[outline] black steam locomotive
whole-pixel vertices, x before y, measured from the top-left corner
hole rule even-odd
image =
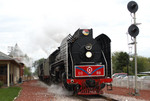
[[[106,84],[110,84],[112,82],[111,73],[112,70],[111,65],[111,41],[109,37],[104,34],[102,34],[93,39],[93,34],[92,29],[78,29],[74,34],[73,36],[69,35],[65,38],[63,40],[60,46],[57,50],[56,50],[45,60],[43,64],[39,65],[38,71],[39,75],[38,73],[40,79],[45,81],[48,83],[62,83],[64,87],[68,90],[74,91],[77,94],[83,95],[100,94],[102,93],[102,89],[104,88]]]

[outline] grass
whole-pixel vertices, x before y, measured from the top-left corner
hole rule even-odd
[[[20,87],[10,87],[8,88],[0,88],[0,101],[13,101],[14,98],[18,96],[18,94],[21,89]]]

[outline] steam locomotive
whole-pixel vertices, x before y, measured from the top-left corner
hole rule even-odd
[[[79,29],[73,34],[75,35],[70,35],[70,34],[65,38],[63,40],[60,46],[60,47],[51,54],[43,63],[39,65],[38,70],[38,75],[40,79],[50,84],[53,83],[58,84],[58,83],[63,85],[66,89],[70,91],[74,91],[75,94],[84,95],[102,94],[102,90],[105,86],[106,85],[111,84],[112,80],[111,76],[112,72],[111,63],[111,41],[109,37],[104,34],[102,34],[93,39],[93,30],[91,29]]]

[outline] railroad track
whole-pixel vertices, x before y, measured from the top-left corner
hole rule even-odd
[[[61,95],[72,99],[76,99],[78,101],[119,101],[117,100],[103,95]],[[48,84],[44,82],[45,84],[49,86]]]
[[[86,95],[82,96],[84,95],[80,96],[79,95],[75,96],[67,96],[73,99],[75,99],[81,101],[118,101],[118,100],[108,97],[107,97],[103,95],[87,95],[89,96]]]

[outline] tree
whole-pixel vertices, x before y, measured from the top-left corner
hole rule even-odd
[[[40,59],[35,61],[33,64],[35,68],[35,72],[32,74],[37,75],[38,69],[37,67],[45,61],[45,59],[43,58]]]
[[[115,59],[119,56],[119,52],[114,52],[112,55],[112,64],[113,72],[115,73],[117,70],[116,66],[117,62],[117,59]]]
[[[148,65],[148,71],[150,71],[150,58],[148,58],[148,63],[149,67]]]
[[[133,60],[134,61],[129,61],[129,55],[125,52],[114,52],[112,55],[112,61],[113,71],[114,73],[119,72],[117,73],[122,72],[128,73],[127,72],[127,66],[128,68],[129,74],[134,74],[135,72],[135,61],[134,56],[132,56]],[[150,58],[148,58],[141,56],[137,56],[137,71],[138,73],[148,71],[150,71]]]
[[[145,57],[139,56],[137,56],[137,71],[138,73],[148,71],[150,70],[150,59]],[[131,63],[133,70],[133,74],[135,70],[135,60],[131,62]]]
[[[113,63],[113,68],[114,72],[127,72],[127,69],[126,69],[129,64],[129,55],[125,52],[117,52],[113,53],[112,59]]]
[[[31,76],[32,72],[31,74],[31,69],[30,68],[25,66],[24,69],[24,75],[29,76]]]

